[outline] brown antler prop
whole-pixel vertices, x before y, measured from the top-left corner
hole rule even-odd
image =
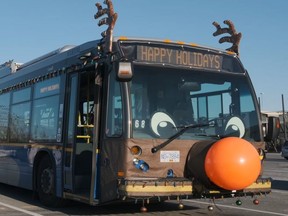
[[[107,30],[101,33],[102,36],[105,41],[103,49],[106,52],[111,52],[112,50],[112,40],[114,27],[118,16],[117,13],[114,12],[113,4],[112,4],[111,0],[105,0],[104,3],[105,4],[107,5],[107,8],[103,9],[100,3],[96,3],[96,8],[97,6],[98,11],[95,15],[94,18],[97,19],[106,14],[108,17],[103,18],[98,22],[98,26],[101,26],[105,24],[109,26],[108,27]]]
[[[229,20],[225,20],[224,23],[224,24],[228,25],[228,28],[221,28],[221,27],[217,22],[213,22],[213,24],[216,28],[216,30],[213,34],[213,36],[216,36],[227,33],[231,35],[232,36],[225,36],[221,38],[220,37],[219,43],[227,42],[232,43],[232,45],[231,47],[226,49],[226,50],[234,52],[238,55],[239,55],[239,45],[242,35],[241,33],[237,33],[233,23]]]

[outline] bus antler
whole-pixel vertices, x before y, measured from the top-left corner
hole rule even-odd
[[[231,35],[232,36],[225,36],[221,38],[220,37],[219,43],[228,42],[233,44],[231,47],[226,49],[227,51],[231,51],[237,53],[235,54],[239,55],[239,45],[242,35],[240,32],[238,34],[231,20],[226,20],[225,19],[224,24],[228,25],[228,28],[221,28],[221,26],[216,22],[211,23],[216,27],[216,31],[213,34],[213,36],[216,36],[227,33]]]
[[[94,16],[95,19],[97,19],[106,14],[109,16],[107,17],[105,17],[100,20],[99,19],[98,26],[101,26],[105,24],[108,25],[108,26],[107,30],[102,32],[101,35],[103,37],[104,43],[104,47],[102,47],[105,52],[107,52],[107,53],[112,51],[112,40],[114,27],[118,16],[117,13],[114,12],[113,4],[112,4],[111,0],[105,0],[104,2],[107,6],[108,7],[103,9],[100,3],[96,3],[96,8],[97,6],[98,11]]]

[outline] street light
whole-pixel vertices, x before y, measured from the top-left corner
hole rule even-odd
[[[264,93],[260,92],[260,107],[262,111],[263,109],[263,103],[264,105],[263,97]]]

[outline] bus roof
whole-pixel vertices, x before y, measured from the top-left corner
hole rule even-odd
[[[91,41],[85,43],[78,46],[67,45],[61,48],[55,50],[44,55],[34,59],[26,63],[22,64],[18,64],[12,61],[6,62],[0,66],[0,84],[2,84],[12,80],[13,79],[19,79],[24,76],[33,72],[44,69],[46,73],[68,67],[74,62],[65,60],[72,59],[79,59],[83,54],[88,52],[91,50],[96,49],[99,43],[99,40],[95,40]],[[18,65],[15,70],[15,64]]]
[[[41,70],[42,74],[46,73],[50,73],[54,71],[69,67],[74,64],[76,64],[82,55],[97,48],[102,41],[100,40],[94,40],[82,44],[77,46],[71,45],[67,45],[57,49],[44,55],[22,64],[15,63],[14,61],[10,61],[0,65],[0,79],[1,89],[5,88],[9,86],[13,85],[12,80],[19,83],[25,80],[27,75],[35,72],[35,75],[38,75],[37,71]],[[166,39],[145,38],[137,37],[125,37],[121,36],[119,37],[113,37],[113,42],[126,41],[137,42],[154,43],[165,44],[174,46],[192,47],[205,50],[223,54],[231,55],[237,58],[237,54],[233,52],[225,50],[199,45],[195,43],[188,43],[181,41],[174,41]]]

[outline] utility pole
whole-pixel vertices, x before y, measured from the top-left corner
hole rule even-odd
[[[287,140],[286,127],[286,119],[285,114],[286,116],[285,112],[284,99],[283,93],[282,96],[282,105],[283,119],[284,134],[285,142]]]
[[[261,106],[260,104],[262,110],[264,106],[263,95],[264,93],[261,92],[260,94],[261,102]]]

